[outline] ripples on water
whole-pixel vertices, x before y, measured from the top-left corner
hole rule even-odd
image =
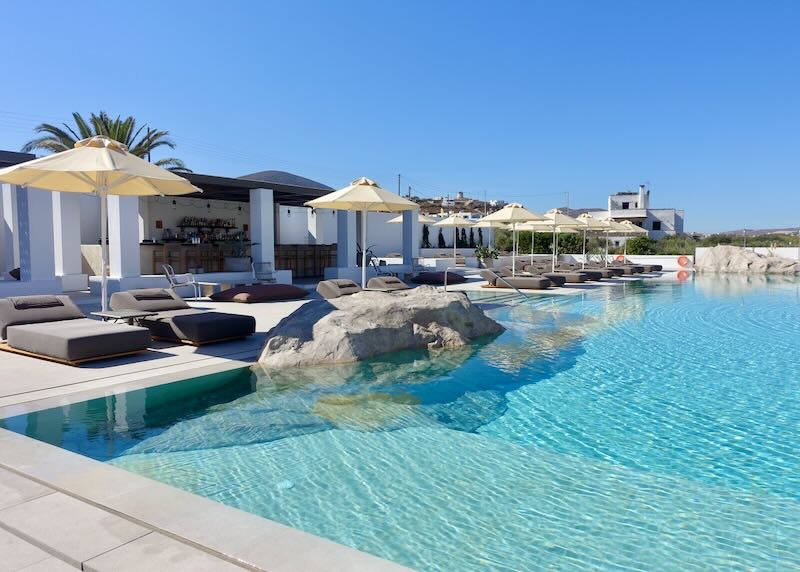
[[[781,569],[800,568],[800,456],[797,443],[800,424],[800,282],[790,279],[699,278],[692,283],[599,288],[580,296],[540,298],[535,303],[506,306],[488,303],[488,312],[509,328],[501,336],[466,349],[435,353],[411,352],[355,365],[242,375],[200,398],[175,398],[187,389],[160,389],[175,394],[158,396],[152,389],[127,399],[144,403],[145,415],[109,420],[108,402],[73,410],[59,438],[63,446],[235,506],[423,570],[642,569],[652,570]],[[11,419],[7,426],[45,438],[31,427],[45,424]],[[87,418],[97,426],[87,431]]]

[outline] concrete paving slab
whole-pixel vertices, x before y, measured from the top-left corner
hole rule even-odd
[[[0,510],[14,506],[23,502],[55,492],[54,490],[39,484],[33,481],[6,470],[0,468]]]
[[[26,567],[48,559],[50,555],[36,546],[28,542],[5,530],[0,529],[0,572],[16,572]]]
[[[138,572],[142,570],[142,563],[146,562],[149,570],[176,572],[241,572],[245,569],[200,550],[158,533],[154,532],[85,562],[82,569],[87,572]]]
[[[80,568],[72,566],[59,559],[51,557],[19,570],[18,572],[74,572]]]
[[[149,530],[122,518],[61,493],[53,493],[0,511],[0,526],[71,564],[80,567],[83,562],[149,533]]]

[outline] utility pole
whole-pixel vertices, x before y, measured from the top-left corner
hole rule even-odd
[[[411,199],[412,193],[412,188],[409,184],[408,189],[408,198]]]
[[[397,188],[398,192],[398,195],[401,196],[401,174],[398,174],[398,184]]]
[[[488,214],[487,192],[484,188],[483,192],[484,200],[484,216],[487,216]]]

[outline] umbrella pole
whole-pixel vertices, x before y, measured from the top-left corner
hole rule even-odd
[[[555,221],[553,225],[552,242],[552,272],[555,272],[556,268],[556,250],[557,248],[556,229]]]
[[[586,261],[586,229],[584,229],[583,234],[583,258],[582,269],[585,269]]]
[[[104,312],[108,310],[107,274],[108,258],[107,231],[107,189],[104,184],[99,193],[100,199],[101,235],[101,310]]]
[[[605,267],[608,267],[609,244],[609,234],[610,233],[606,232],[605,254]]]
[[[530,262],[532,267],[534,263],[534,256],[535,248],[534,250],[535,238],[535,231],[531,230],[531,253]]]
[[[362,214],[361,226],[362,249],[362,288],[366,288],[367,281],[366,280],[367,270],[366,268],[367,258],[366,254],[367,250],[367,245],[366,240],[367,236],[367,215],[368,211],[364,209],[361,214]]]
[[[453,264],[455,267],[457,260],[457,249],[458,227],[454,226],[453,227],[453,250],[454,260]]]
[[[512,223],[512,276],[515,276],[516,268],[515,262],[516,246],[516,223]]]

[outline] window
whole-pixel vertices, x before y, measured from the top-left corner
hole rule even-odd
[[[630,205],[630,203],[628,202],[623,202],[622,205],[622,209],[624,210],[628,210]]]
[[[652,224],[652,230],[655,231],[660,231],[661,229],[661,221],[653,221]]]

